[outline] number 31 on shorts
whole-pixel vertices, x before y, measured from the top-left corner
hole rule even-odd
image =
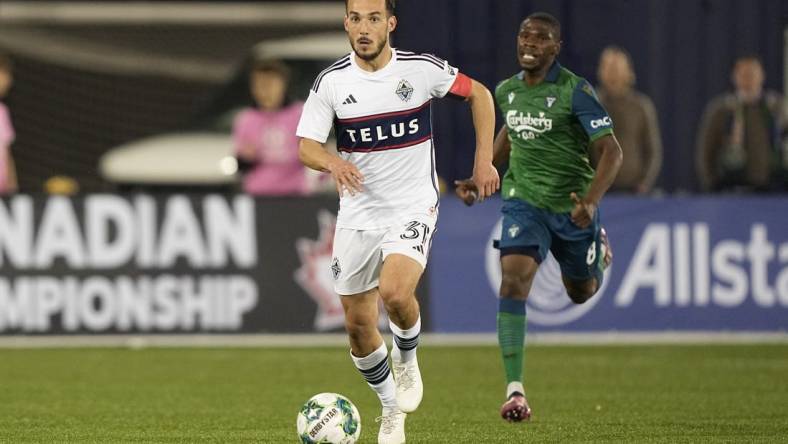
[[[412,247],[426,256],[427,250],[429,249],[432,230],[431,230],[429,225],[420,221],[415,220],[406,223],[404,232],[400,235],[400,239],[407,240],[420,240],[420,245]]]

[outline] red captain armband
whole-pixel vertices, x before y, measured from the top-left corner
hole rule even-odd
[[[472,79],[462,73],[458,73],[456,77],[455,81],[448,93],[449,94],[457,98],[466,99],[470,96],[472,88]]]

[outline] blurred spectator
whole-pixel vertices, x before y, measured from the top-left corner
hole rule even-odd
[[[756,55],[737,58],[733,68],[732,79],[736,91],[718,96],[708,104],[704,113],[697,141],[697,167],[704,191],[742,191],[765,192],[779,189],[784,171],[781,137],[784,121],[782,98],[778,92],[762,90],[765,76],[761,61]]]
[[[623,48],[608,46],[600,55],[598,70],[598,77],[601,84],[597,90],[599,98],[613,121],[616,136],[623,151],[623,163],[611,191],[643,194],[651,191],[661,168],[662,160],[662,145],[659,126],[655,108],[650,98],[634,89],[636,77],[630,55]]]
[[[288,67],[280,61],[265,60],[254,62],[250,74],[250,88],[257,107],[244,109],[235,120],[233,127],[233,137],[240,170],[244,172],[243,185],[245,191],[250,194],[271,196],[306,195],[311,191],[310,180],[298,156],[298,139],[295,134],[297,125],[302,112],[303,102],[287,102],[287,92],[290,76]]]
[[[17,190],[17,180],[15,166],[11,152],[11,145],[15,137],[14,129],[11,123],[9,110],[2,101],[13,83],[12,64],[10,57],[0,53],[0,194],[5,194],[13,192]]]

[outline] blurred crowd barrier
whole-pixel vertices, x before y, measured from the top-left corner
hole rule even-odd
[[[593,298],[581,305],[573,305],[564,291],[557,262],[551,256],[540,266],[527,303],[528,329],[533,331],[785,331],[788,327],[788,233],[784,228],[788,214],[788,197],[763,198],[725,197],[703,198],[639,198],[610,196],[600,206],[602,224],[608,232],[614,255],[612,266],[606,270],[603,286]],[[494,332],[500,274],[498,252],[492,248],[492,239],[500,238],[501,231],[497,201],[468,209],[455,200],[444,200],[441,207],[441,220],[432,251],[430,277],[432,326],[434,330],[445,332]]]
[[[0,200],[0,334],[229,333],[314,332],[342,330],[342,307],[332,289],[331,254],[337,204],[335,197],[257,199],[237,194],[89,194],[76,197],[20,195]],[[672,198],[656,199],[609,197],[602,205],[602,220],[610,235],[615,257],[600,293],[584,305],[572,305],[561,287],[557,265],[550,258],[540,268],[528,306],[530,331],[784,331],[788,326],[788,232],[783,228],[788,212],[788,198]],[[445,197],[440,207],[441,215],[427,273],[419,291],[425,330],[443,332],[495,332],[496,290],[500,279],[497,254],[490,244],[500,233],[498,199],[468,209],[453,197]]]
[[[341,326],[342,308],[328,286],[331,244],[336,200],[327,198],[257,201],[247,195],[190,194],[127,195],[97,194],[73,198],[20,195],[4,200],[0,206],[0,331],[7,333],[223,332],[322,331]]]

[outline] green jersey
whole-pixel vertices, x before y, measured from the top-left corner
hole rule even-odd
[[[612,133],[612,121],[598,99],[591,85],[585,80],[554,62],[542,83],[532,86],[525,84],[522,72],[500,83],[496,88],[495,97],[504,119],[511,145],[509,168],[504,177],[502,191],[503,199],[521,199],[535,206],[558,213],[569,212],[574,207],[569,193],[575,192],[582,196],[586,193],[594,175],[594,171],[590,164],[588,148],[594,140]]]

